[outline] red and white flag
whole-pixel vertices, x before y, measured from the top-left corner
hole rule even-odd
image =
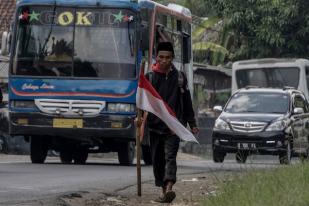
[[[189,141],[198,143],[198,142],[192,133],[185,127],[180,123],[172,109],[168,105],[161,97],[151,84],[146,78],[141,70],[140,77],[137,91],[136,100],[136,104],[137,108],[147,111],[155,115],[163,121],[178,137],[185,141]]]

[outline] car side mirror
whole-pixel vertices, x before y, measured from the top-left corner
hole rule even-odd
[[[296,107],[295,109],[294,107],[293,114],[303,114],[304,113],[304,109],[300,107]]]
[[[223,110],[222,106],[214,106],[213,109],[215,112],[221,113]]]

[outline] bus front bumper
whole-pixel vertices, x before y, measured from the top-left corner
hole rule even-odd
[[[124,115],[101,115],[94,117],[76,117],[72,118],[50,115],[39,113],[30,113],[10,112],[9,129],[10,133],[16,135],[23,135],[27,136],[36,135],[59,136],[71,138],[78,138],[80,137],[85,138],[89,137],[96,138],[106,138],[129,139],[133,141],[135,140],[134,114],[130,116]]]

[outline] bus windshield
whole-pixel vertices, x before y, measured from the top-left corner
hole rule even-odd
[[[13,69],[11,74],[15,75],[42,76],[83,77],[110,79],[127,79],[136,77],[135,57],[135,17],[133,12],[123,9],[78,9],[65,7],[27,7],[20,8],[17,29]]]
[[[299,77],[300,69],[296,67],[271,67],[269,68],[244,69],[243,69],[236,71],[236,79],[238,87],[238,88],[242,88],[248,86],[270,87],[279,88],[286,86],[297,88],[299,83]]]

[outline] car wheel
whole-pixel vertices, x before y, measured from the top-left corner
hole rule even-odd
[[[286,147],[286,150],[280,153],[279,154],[279,160],[280,164],[286,164],[286,165],[290,164],[291,160],[291,144],[289,140],[288,143]]]
[[[71,164],[73,159],[73,156],[71,151],[60,151],[60,157],[61,163],[66,164]]]
[[[152,165],[152,160],[151,147],[148,145],[142,145],[141,147],[142,151],[142,154],[145,165]]]
[[[215,149],[213,149],[213,161],[216,163],[222,163],[224,160],[226,153],[219,151]]]
[[[248,153],[247,151],[240,151],[236,152],[236,155],[235,155],[237,163],[245,163],[249,154]]]
[[[135,151],[135,146],[134,142],[124,142],[126,143],[121,143],[119,147],[118,154],[118,159],[120,164],[123,165],[127,165],[127,166],[132,164],[134,159]]]
[[[32,163],[43,164],[47,156],[48,148],[48,144],[47,146],[46,140],[44,137],[38,136],[33,136],[32,138],[31,136],[30,149],[30,156]]]

